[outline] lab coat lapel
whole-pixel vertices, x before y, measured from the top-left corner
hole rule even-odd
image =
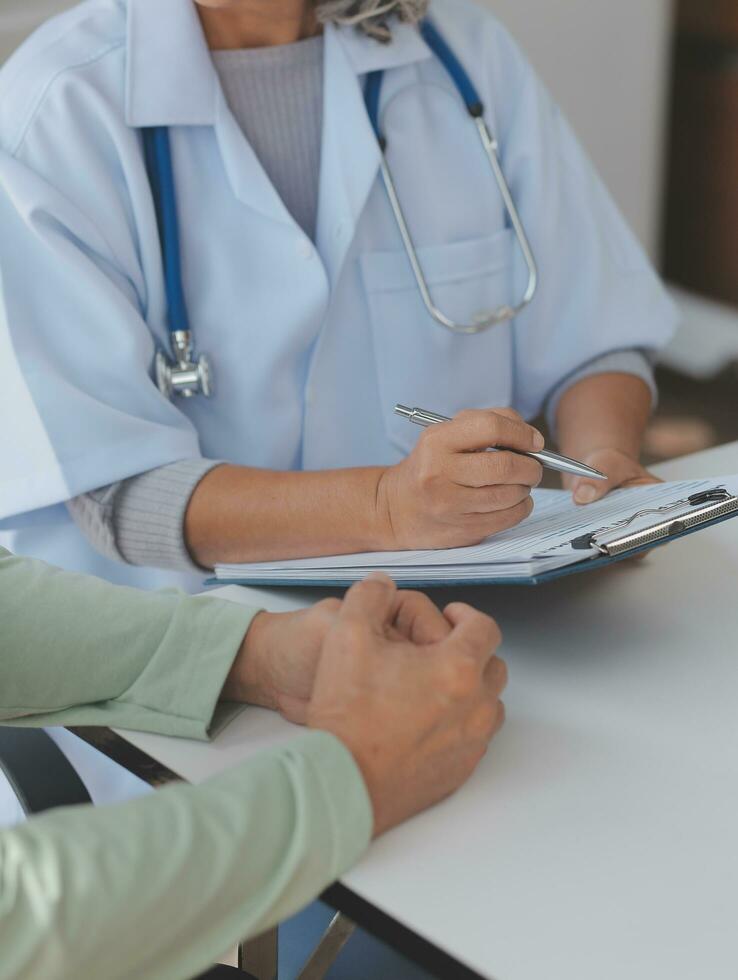
[[[128,21],[126,89],[127,121],[133,127],[156,126],[171,127],[214,126],[219,148],[227,176],[235,197],[253,210],[276,220],[290,223],[292,219],[227,104],[195,7],[189,0],[128,0]]]
[[[336,282],[357,224],[378,171],[380,160],[379,147],[367,115],[362,90],[363,77],[358,76],[341,42],[338,30],[328,24],[325,36],[325,63],[323,136],[316,244],[325,264],[331,284]]]
[[[272,219],[286,223],[295,223],[292,218],[229,107],[222,89],[219,85],[216,94],[216,108],[215,131],[223,164],[232,190],[236,198],[247,207]]]
[[[366,110],[363,92],[366,76],[369,71],[397,69],[428,58],[431,53],[416,27],[397,22],[393,24],[392,43],[383,45],[363,35],[355,29],[327,25],[325,33],[325,62],[323,138],[317,233],[317,245],[332,284],[337,281],[371,189],[377,177],[381,158],[380,150]]]

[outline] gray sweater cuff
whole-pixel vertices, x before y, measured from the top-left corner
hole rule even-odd
[[[551,432],[556,434],[556,414],[561,397],[573,385],[588,377],[605,373],[627,373],[638,377],[646,383],[652,394],[652,407],[657,406],[657,391],[652,364],[647,353],[637,349],[627,349],[602,355],[582,365],[564,379],[549,395],[546,406],[546,419]]]
[[[68,508],[74,520],[93,546],[102,553],[132,565],[187,571],[202,571],[189,554],[184,537],[184,519],[188,504],[197,486],[206,474],[223,463],[199,458],[184,460],[158,468],[76,498],[68,503]]]

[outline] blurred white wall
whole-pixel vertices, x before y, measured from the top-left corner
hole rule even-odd
[[[652,255],[656,256],[659,237],[669,73],[669,58],[673,0],[483,0],[512,31],[558,100],[635,231]]]
[[[634,229],[652,254],[656,253],[660,211],[671,0],[483,0],[513,31],[567,114]],[[50,15],[72,5],[73,0],[0,0],[0,63],[30,30]]]
[[[0,65],[20,42],[45,19],[73,5],[73,0],[0,0]]]

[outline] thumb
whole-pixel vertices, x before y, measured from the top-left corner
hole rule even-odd
[[[386,630],[394,621],[397,602],[397,589],[391,578],[379,573],[372,573],[367,578],[353,586],[345,596],[339,616],[340,622],[352,621],[378,633],[384,634]]]
[[[585,478],[576,478],[572,484],[572,492],[575,503],[583,505],[589,504],[604,497],[612,488],[610,480],[592,480]]]

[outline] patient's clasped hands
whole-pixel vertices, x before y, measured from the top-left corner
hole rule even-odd
[[[223,692],[223,699],[246,701],[279,710],[289,719],[336,735],[350,751],[361,771],[374,809],[374,834],[379,834],[455,791],[473,772],[505,718],[501,697],[507,678],[505,665],[495,654],[501,638],[494,620],[462,603],[452,603],[442,613],[424,594],[398,591],[389,578],[373,576],[352,588],[343,600],[326,600],[310,608],[289,614],[259,614],[245,638]]]

